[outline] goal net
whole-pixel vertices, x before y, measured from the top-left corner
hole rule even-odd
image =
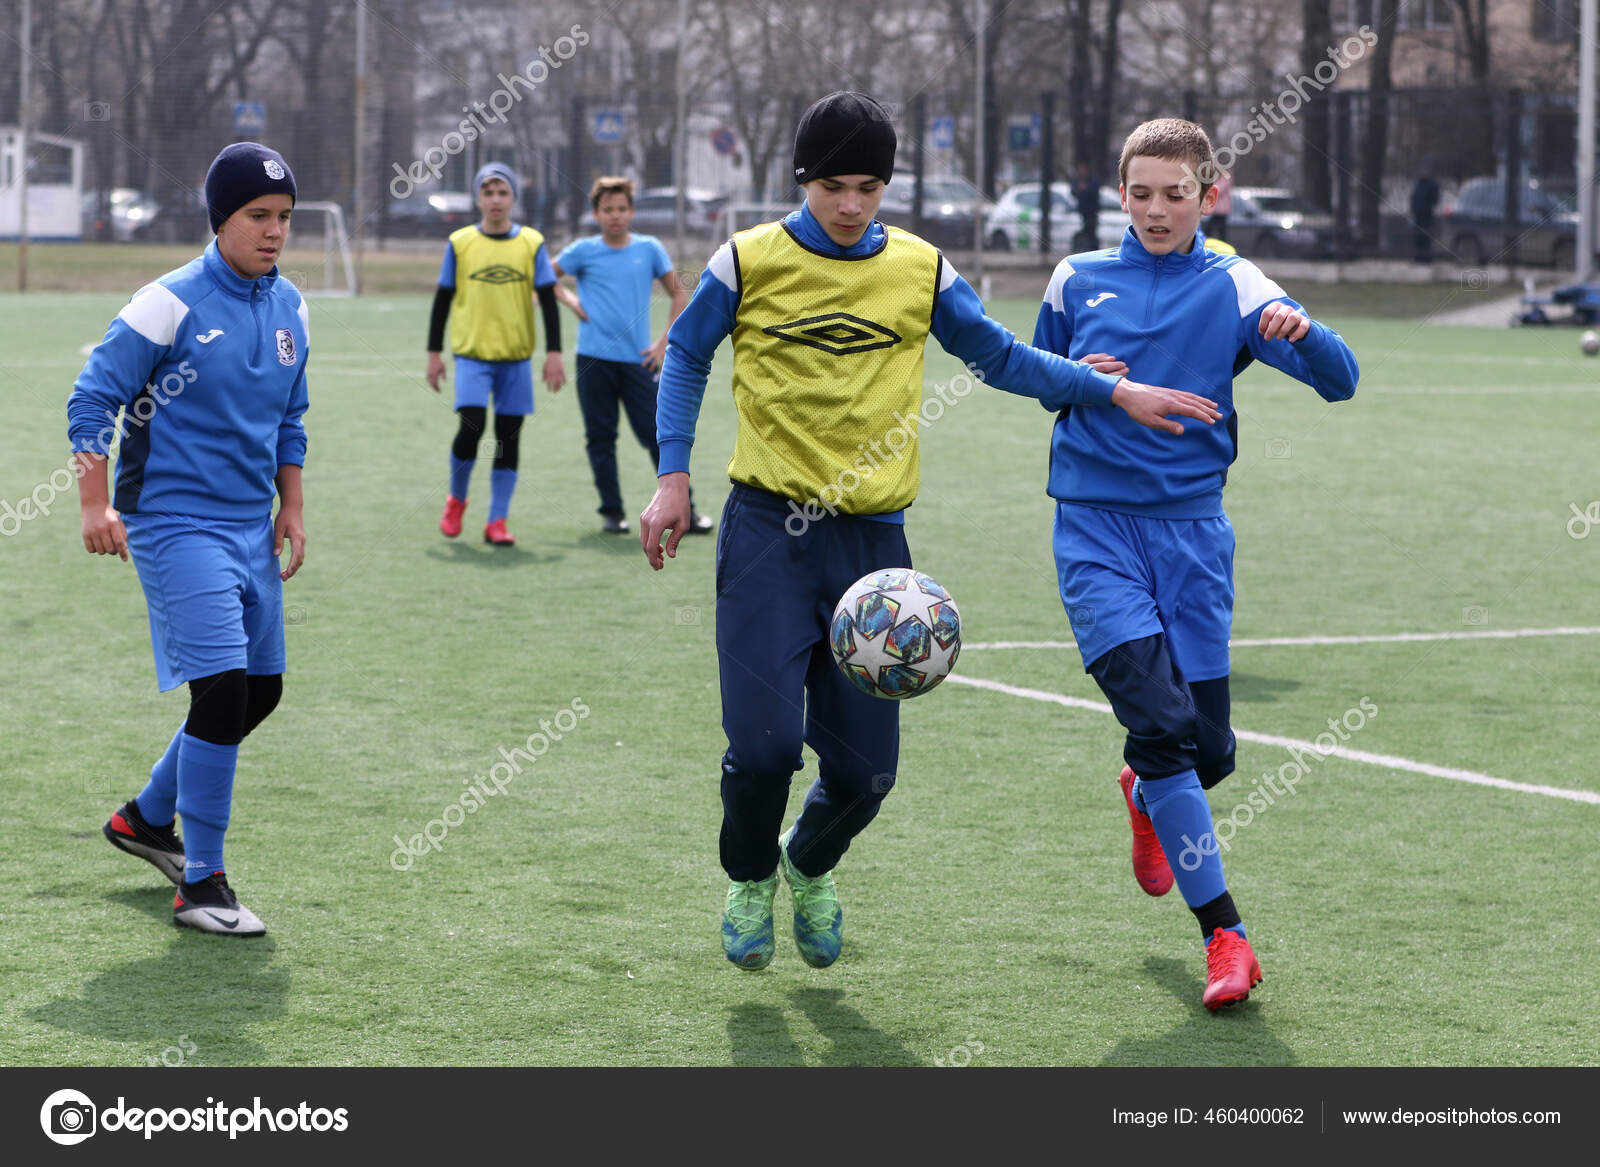
[[[279,259],[279,268],[305,295],[349,297],[356,293],[356,285],[352,252],[341,207],[336,202],[297,202],[294,208],[289,242]]]

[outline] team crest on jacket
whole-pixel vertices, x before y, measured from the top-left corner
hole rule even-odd
[[[276,332],[276,344],[278,358],[281,364],[288,366],[294,365],[296,360],[296,350],[294,337],[292,331],[286,328],[278,328]]]
[[[891,347],[900,342],[903,338],[887,327],[854,315],[842,312],[834,312],[764,328],[763,332],[779,339],[808,346],[835,355],[847,355]]]

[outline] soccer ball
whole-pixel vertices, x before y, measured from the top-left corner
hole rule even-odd
[[[868,695],[890,699],[904,699],[931,691],[952,670],[959,654],[961,637],[960,616],[955,603],[947,591],[928,576],[904,567],[873,572],[854,583],[839,601],[830,623],[830,644],[836,663],[855,686]]]
[[[1586,330],[1580,337],[1580,348],[1585,355],[1592,356],[1600,353],[1600,335],[1593,330]]]

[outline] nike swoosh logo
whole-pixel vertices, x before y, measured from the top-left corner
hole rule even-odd
[[[1086,306],[1092,308],[1097,306],[1110,298],[1116,298],[1117,294],[1113,292],[1103,292],[1092,298],[1085,301]]]
[[[195,338],[200,344],[208,344],[215,339],[225,334],[222,329],[212,329],[203,335],[197,334]]]
[[[219,924],[226,928],[231,929],[235,928],[238,923],[238,919],[228,920],[208,910],[204,913],[209,916]]]

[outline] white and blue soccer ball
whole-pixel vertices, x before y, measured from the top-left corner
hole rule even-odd
[[[928,693],[950,673],[959,655],[961,640],[960,614],[949,592],[928,576],[907,568],[892,568],[871,573],[854,583],[839,600],[830,623],[830,644],[836,663],[856,687],[869,695],[889,699],[902,699]]]

